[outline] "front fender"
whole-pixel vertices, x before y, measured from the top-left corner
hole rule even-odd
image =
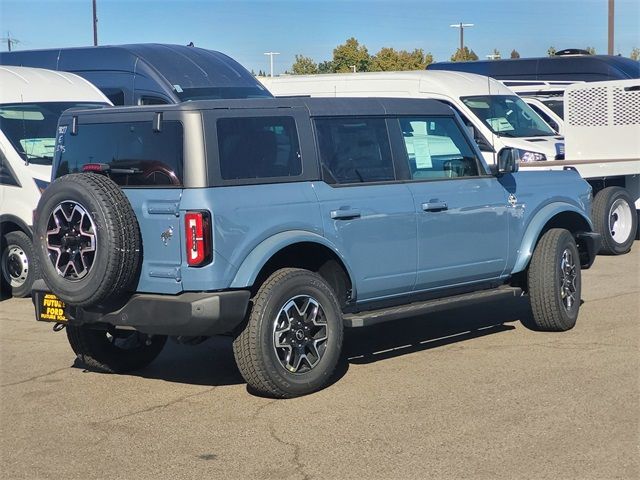
[[[523,236],[515,263],[511,273],[514,274],[523,271],[527,266],[530,260],[539,237],[546,224],[555,216],[561,213],[568,212],[572,212],[581,216],[589,226],[590,230],[593,231],[593,225],[590,219],[586,216],[584,212],[575,206],[568,203],[558,202],[554,202],[545,206],[538,211],[528,225]]]
[[[355,289],[353,273],[348,263],[335,246],[325,238],[317,234],[311,232],[298,230],[281,232],[266,239],[259,244],[249,253],[240,266],[230,286],[232,288],[245,288],[252,285],[255,281],[257,276],[266,263],[278,252],[284,248],[293,244],[307,242],[319,244],[328,248],[338,256],[344,265]]]

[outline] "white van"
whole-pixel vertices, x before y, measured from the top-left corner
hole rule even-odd
[[[93,85],[80,77],[70,73],[31,68],[2,66],[0,70],[0,208],[1,255],[0,276],[3,293],[21,297],[29,295],[33,281],[37,275],[33,260],[31,229],[33,214],[41,193],[50,182],[52,162],[58,118],[64,110],[78,106],[92,106],[101,107],[112,103]]]
[[[301,75],[260,78],[263,84],[276,96],[290,96],[391,97],[431,98],[443,101],[455,110],[470,129],[488,163],[495,163],[497,154],[503,147],[517,148],[522,162],[560,159],[564,153],[563,139],[511,90],[497,81],[488,77],[467,73],[444,71],[409,71],[404,72],[351,73],[345,74]]]

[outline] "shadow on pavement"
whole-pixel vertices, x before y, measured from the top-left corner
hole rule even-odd
[[[525,296],[496,301],[486,301],[421,316],[360,329],[346,329],[343,354],[330,383],[335,383],[347,373],[350,364],[366,364],[407,354],[448,345],[515,329],[515,327],[504,323],[530,319],[531,313],[528,300]],[[178,345],[170,339],[161,355],[148,367],[132,374],[138,376],[171,382],[215,386],[244,384],[234,360],[230,337],[212,337],[198,346]]]
[[[515,329],[513,325],[505,325],[505,323],[523,320],[527,322],[531,316],[528,297],[515,297],[504,300],[484,301],[462,307],[454,308],[412,318],[377,325],[366,328],[346,330],[344,353],[350,364],[364,364],[473,339]]]

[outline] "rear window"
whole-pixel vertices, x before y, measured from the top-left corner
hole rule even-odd
[[[93,124],[79,125],[77,135],[70,134],[70,127],[65,125],[58,126],[55,178],[70,173],[81,172],[86,164],[100,164],[108,166],[110,177],[121,186],[155,187],[181,186],[183,179],[183,128],[181,122],[164,120],[160,131],[154,131],[151,122],[138,122]]]
[[[300,176],[302,172],[302,165],[297,131],[293,117],[258,117],[222,118],[217,120],[217,129],[220,169],[220,175],[223,180],[242,180],[293,177]]]

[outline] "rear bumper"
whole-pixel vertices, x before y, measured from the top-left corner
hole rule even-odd
[[[175,295],[134,294],[124,304],[116,308],[102,309],[86,309],[69,306],[64,306],[64,313],[70,324],[75,325],[91,324],[133,328],[144,333],[159,335],[184,336],[205,336],[228,333],[234,330],[244,319],[248,306],[250,295],[249,290],[231,290],[216,292],[192,292]],[[43,281],[36,281],[32,291],[32,296],[36,309],[36,319],[42,318],[39,311],[40,297],[50,292]]]
[[[601,235],[594,232],[581,232],[576,235],[576,239],[580,254],[581,267],[584,269],[588,269],[593,265],[595,258],[601,247]]]

